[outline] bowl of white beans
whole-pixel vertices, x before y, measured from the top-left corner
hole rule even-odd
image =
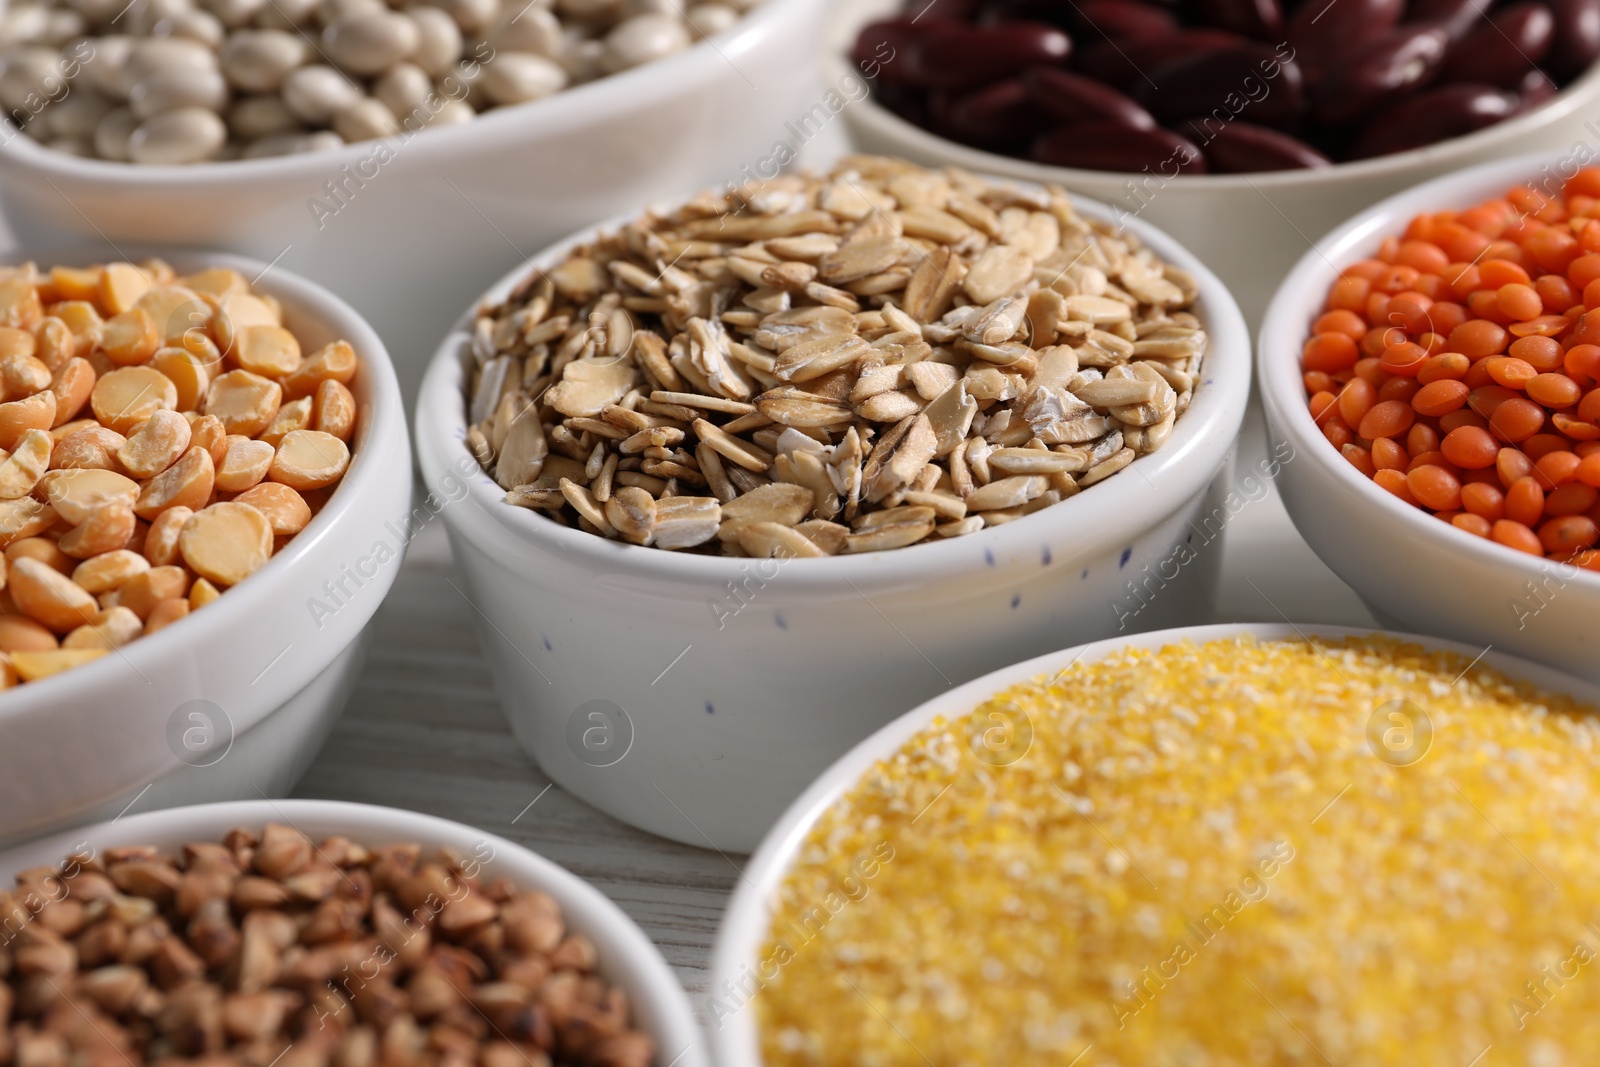
[[[741,181],[787,137],[797,152],[802,139],[783,125],[825,97],[813,63],[827,5],[805,0],[394,0],[31,0],[0,12],[0,209],[21,241],[97,238],[117,242],[207,245],[281,264],[337,289],[387,337],[408,402],[445,322],[495,277],[562,233],[673,189]]]

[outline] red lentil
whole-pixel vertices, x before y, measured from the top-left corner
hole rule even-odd
[[[1524,551],[1600,569],[1600,308],[1600,175],[1600,166],[1581,169],[1555,197],[1524,186],[1467,209],[1418,215],[1401,235],[1385,238],[1373,256],[1342,269],[1306,342],[1303,359],[1306,394],[1324,434],[1350,464],[1392,494],[1469,533]]]

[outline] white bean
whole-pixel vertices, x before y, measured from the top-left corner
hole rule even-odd
[[[41,117],[45,119],[54,137],[92,139],[99,124],[112,109],[111,103],[91,91],[75,91],[49,107]]]
[[[227,121],[235,136],[245,140],[254,140],[272,134],[300,131],[300,123],[277,95],[248,97],[238,100],[227,113]]]
[[[84,78],[89,86],[104,95],[116,100],[125,100],[131,85],[126,84],[123,76],[126,65],[131,53],[135,38],[123,35],[107,35],[93,41],[94,59],[84,66]]]
[[[194,71],[179,69],[149,77],[136,84],[129,98],[129,104],[135,115],[143,121],[165,112],[186,107],[203,107],[220,112],[227,104],[229,93],[228,86],[220,73],[215,71]]]
[[[130,109],[124,107],[115,109],[105,115],[97,126],[93,138],[96,153],[104,160],[129,161],[129,139],[139,122]]]
[[[127,0],[66,0],[66,6],[79,13],[90,23],[103,23],[115,17],[125,6]]]
[[[362,92],[348,77],[331,67],[318,64],[298,68],[290,73],[283,83],[282,94],[285,105],[296,117],[310,125],[327,126],[336,110],[363,96]]]
[[[452,125],[469,122],[474,118],[476,113],[472,107],[463,100],[451,99],[445,99],[439,109],[428,120],[427,125],[431,127]]]
[[[7,108],[32,112],[39,109],[29,105],[29,96],[42,100],[45,96],[64,88],[65,81],[60,72],[60,58],[55,49],[41,46],[29,46],[8,50],[0,59],[0,103]]]
[[[345,18],[382,13],[389,10],[383,0],[321,0],[317,10],[319,20],[325,26]]]
[[[420,43],[420,33],[416,23],[404,14],[385,12],[339,19],[325,28],[322,37],[323,51],[341,68],[363,75],[375,75],[413,54]]]
[[[513,7],[504,10],[488,38],[489,43],[498,51],[522,52],[553,58],[561,56],[565,42],[561,24],[547,8],[537,5],[523,9]]]
[[[689,8],[686,13],[686,19],[692,32],[696,39],[703,39],[720,33],[732,27],[740,18],[739,12],[733,8],[721,3],[704,3]]]
[[[204,7],[230,29],[246,26],[265,8],[270,6],[268,0],[202,0]]]
[[[288,73],[307,60],[310,48],[304,39],[293,33],[280,30],[240,30],[231,35],[221,49],[219,60],[228,78],[237,87],[250,92],[270,92],[278,90]]]
[[[501,7],[499,0],[435,0],[436,4],[454,19],[465,34],[479,36],[492,25]]]
[[[399,126],[394,116],[387,106],[375,98],[365,97],[354,102],[339,110],[333,118],[333,130],[347,143],[381,139],[396,135],[399,131]]]
[[[412,56],[413,61],[429,75],[435,77],[443,76],[460,60],[464,47],[462,34],[454,19],[440,8],[431,6],[417,6],[406,9],[405,13],[415,24],[419,32],[419,43]]]
[[[658,59],[687,47],[690,43],[689,33],[677,16],[647,14],[636,16],[621,23],[606,35],[604,62],[607,71],[616,72],[638,66]]]
[[[186,164],[200,162],[212,157],[226,142],[227,130],[221,119],[214,111],[198,106],[164,112],[140,124],[129,139],[128,150],[132,162],[144,164]]]
[[[44,29],[39,38],[42,42],[56,46],[61,46],[85,33],[87,29],[87,22],[77,11],[54,9],[48,12]]]
[[[220,20],[210,13],[202,11],[189,11],[165,17],[155,24],[151,32],[154,37],[181,37],[199,41],[214,49],[221,45],[226,35],[226,31]]]
[[[257,13],[253,23],[258,28],[294,31],[311,21],[319,0],[272,0]]]
[[[601,41],[579,39],[568,43],[559,57],[559,61],[567,72],[571,83],[576,84],[591,81],[604,76],[606,72],[604,64],[605,46]]]
[[[485,68],[480,82],[487,98],[498,105],[509,105],[536,100],[559,91],[567,84],[567,73],[554,62],[541,56],[512,52],[499,53]]]
[[[49,43],[45,40],[49,28],[50,14],[44,7],[36,5],[12,6],[0,16],[0,39],[10,44],[37,43]]]
[[[175,37],[171,38],[146,38],[136,41],[122,73],[130,94],[134,86],[148,77],[178,71],[217,71],[217,55],[211,48],[196,40]]]
[[[424,71],[413,63],[403,62],[396,65],[374,82],[373,95],[387,106],[397,120],[403,120],[424,104],[434,90],[432,82]]]

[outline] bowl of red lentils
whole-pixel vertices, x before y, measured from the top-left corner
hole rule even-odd
[[[1203,1062],[1469,1063],[1489,1048],[1519,1063],[1578,1063],[1594,1043],[1598,991],[1575,976],[1597,953],[1591,885],[1598,863],[1589,842],[1600,687],[1478,645],[1331,627],[1227,624],[1164,631],[1073,648],[1018,664],[952,690],[901,717],[842,758],[785,814],[746,867],[715,947],[706,1021],[724,1067],[791,1067],[829,1063],[1139,1064],[1162,1067]]]
[[[1382,202],[1331,234],[1306,255],[1277,292],[1261,332],[1258,361],[1269,432],[1295,445],[1297,459],[1278,484],[1301,535],[1385,622],[1508,650],[1593,678],[1600,577],[1600,407],[1600,303],[1600,219],[1600,172],[1530,155],[1463,171]]]
[[[364,660],[366,625],[385,597],[419,521],[412,514],[409,454],[398,387],[381,340],[347,303],[279,267],[225,254],[106,247],[86,250],[21,249],[0,265],[0,450],[0,551],[5,579],[0,601],[0,842],[18,840],[127,809],[287,793],[332,728]]]
[[[935,165],[950,165],[1042,183],[1056,182],[1158,225],[1201,254],[1235,292],[1252,327],[1259,322],[1268,296],[1304,246],[1376,200],[1460,167],[1526,152],[1567,150],[1590,162],[1600,153],[1590,112],[1599,95],[1600,10],[1583,0],[1557,3],[1389,0],[1345,6],[1302,0],[1170,4],[1127,0],[1093,0],[1086,6],[1033,0],[872,0],[839,8],[831,37],[834,83],[850,102],[842,109],[859,147]]]

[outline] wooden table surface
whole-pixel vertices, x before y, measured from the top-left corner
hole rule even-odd
[[[432,524],[412,543],[393,591],[375,618],[375,641],[358,688],[334,734],[296,790],[296,796],[384,804],[457,820],[518,841],[592,882],[635,919],[661,949],[701,1011],[709,985],[708,959],[720,918],[744,859],[666,841],[614,821],[553,785],[516,743],[502,717],[473,628],[473,609],[458,589],[466,586],[454,569],[442,524]],[[1219,620],[1282,622],[1281,610],[1299,622],[1373,625],[1354,594],[1317,560],[1294,531],[1275,494],[1246,504],[1225,530],[1222,586],[1214,615]],[[1240,468],[1264,452],[1258,415],[1247,425]]]

